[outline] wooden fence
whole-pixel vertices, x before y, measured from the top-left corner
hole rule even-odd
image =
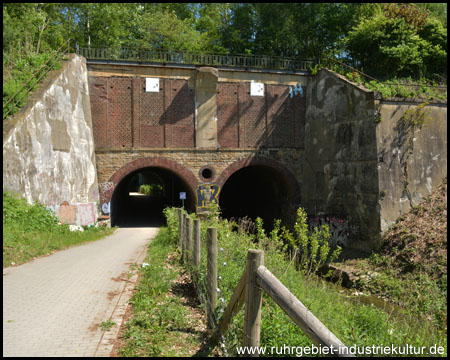
[[[282,309],[305,333],[317,347],[321,347],[322,354],[341,357],[354,357],[346,346],[301,303],[264,265],[264,252],[260,250],[248,250],[246,265],[242,275],[218,324],[215,323],[213,315],[217,305],[217,260],[218,256],[217,229],[210,226],[207,231],[207,315],[208,329],[212,332],[211,345],[216,345],[221,337],[227,332],[233,316],[238,313],[245,302],[243,347],[257,349],[260,345],[262,291],[266,292]],[[192,220],[182,209],[178,209],[180,245],[183,262],[191,262],[194,266],[198,266],[200,262],[200,248],[201,244],[200,231],[200,220],[194,220],[194,234],[192,238]],[[248,356],[258,356],[257,350],[246,354]]]

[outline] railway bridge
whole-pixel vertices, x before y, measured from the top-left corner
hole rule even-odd
[[[218,203],[224,217],[231,218],[260,216],[268,226],[278,218],[291,225],[294,221],[298,205],[306,208],[312,225],[329,224],[334,242],[366,252],[379,246],[380,234],[401,215],[437,187],[446,175],[446,102],[399,101],[395,99],[380,99],[376,94],[326,69],[311,75],[306,64],[290,69],[278,69],[256,66],[167,61],[114,60],[84,54],[87,58],[73,54],[61,70],[49,77],[25,108],[4,126],[3,167],[4,188],[21,193],[31,202],[37,200],[51,208],[67,223],[89,224],[100,216],[110,216],[112,225],[127,226],[149,225],[148,220],[161,221],[163,207],[184,205],[189,211],[203,212],[212,203]],[[405,125],[405,114],[424,115],[425,123],[422,129],[412,133]],[[162,189],[158,196],[142,196],[137,193],[141,184],[153,184]]]
[[[301,204],[302,161],[304,149],[307,79],[306,72],[294,72],[227,70],[211,67],[135,64],[88,60],[89,87],[97,169],[102,211],[111,215],[112,224],[119,224],[122,219],[136,218],[152,209],[156,215],[166,205],[181,205],[180,193],[186,194],[185,205],[190,211],[203,211],[212,202],[219,203],[224,217],[259,216],[271,224],[274,218],[289,218],[289,212],[295,213],[295,207]],[[129,196],[144,182],[155,182],[163,187],[163,198],[158,201],[152,197]]]

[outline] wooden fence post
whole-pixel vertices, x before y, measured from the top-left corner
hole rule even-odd
[[[257,284],[256,279],[256,275],[258,267],[264,264],[264,252],[261,250],[248,250],[247,259],[247,267],[248,271],[247,276],[247,284],[245,298],[244,336],[243,342],[243,346],[249,348],[255,348],[259,347],[260,343],[261,317],[262,291]],[[256,351],[252,351],[246,355],[254,358],[260,355]]]
[[[187,233],[186,229],[187,217],[187,216],[184,212],[183,216],[183,220],[182,239],[182,249],[181,260],[182,262],[185,261],[186,257],[186,237]]]
[[[200,220],[195,218],[194,223],[194,237],[193,242],[194,240],[193,249],[193,262],[194,266],[199,266],[200,262],[201,244],[201,227]]]
[[[179,242],[180,250],[182,250],[182,246],[183,230],[183,210],[179,208],[178,210],[177,208],[178,213],[179,225]]]
[[[192,237],[192,225],[193,221],[191,217],[189,216],[187,216],[186,231],[186,260],[189,262],[192,258],[192,250],[193,246]]]
[[[209,329],[213,329],[215,325],[214,324],[214,318],[213,314],[217,306],[217,260],[218,256],[217,239],[217,229],[209,227],[207,231],[208,236],[207,239],[207,302],[208,300],[207,309],[207,321]]]
[[[305,333],[318,347],[327,347],[330,355],[338,357],[355,357],[343,343],[323,324],[265,267],[261,266],[257,270],[256,281],[266,292],[283,310]]]

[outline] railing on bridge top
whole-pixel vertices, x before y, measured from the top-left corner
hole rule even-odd
[[[222,66],[271,69],[292,70],[308,71],[314,65],[314,61],[275,57],[263,56],[236,55],[220,54],[196,54],[180,52],[168,52],[140,49],[129,47],[121,47],[115,50],[105,48],[83,47],[76,46],[76,53],[90,60],[116,60],[140,62],[160,63],[165,64],[187,64],[211,66]]]
[[[156,51],[123,46],[116,49],[93,47],[80,47],[76,45],[76,53],[90,60],[100,60],[127,61],[147,63],[172,64],[184,64],[194,65],[251,68],[313,72],[322,67],[326,67],[348,77],[352,75],[350,79],[361,84],[363,79],[375,86],[377,84],[383,88],[390,88],[391,96],[410,97],[422,97],[429,98],[446,96],[447,86],[428,84],[419,84],[412,82],[405,84],[394,82],[382,82],[350,66],[330,57],[324,57],[318,61],[260,55],[256,56],[224,54],[196,54],[173,51]],[[377,89],[376,94],[378,99],[381,95]],[[356,73],[357,79],[353,79]],[[421,95],[417,95],[421,92],[425,93]]]

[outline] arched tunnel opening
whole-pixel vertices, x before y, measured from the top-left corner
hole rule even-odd
[[[184,206],[190,212],[195,211],[195,197],[192,191],[185,181],[179,176],[173,172],[167,169],[158,167],[149,167],[139,169],[125,176],[116,187],[111,199],[111,226],[128,227],[149,227],[162,226],[166,223],[163,211],[165,207],[170,206],[182,207],[183,202],[180,198],[180,192],[186,192],[186,200],[184,200]],[[141,192],[147,188],[147,194]],[[143,185],[147,185],[147,187],[140,188]]]
[[[290,212],[293,207],[291,206],[294,199],[289,198],[289,188],[287,183],[282,174],[277,170],[268,166],[258,165],[254,165],[240,169],[230,176],[223,186],[219,196],[219,203],[222,213],[222,217],[227,219],[249,217],[254,221],[257,217],[262,218],[265,230],[270,232],[273,227],[273,223],[275,219],[281,219],[283,223],[289,225],[291,219]]]

